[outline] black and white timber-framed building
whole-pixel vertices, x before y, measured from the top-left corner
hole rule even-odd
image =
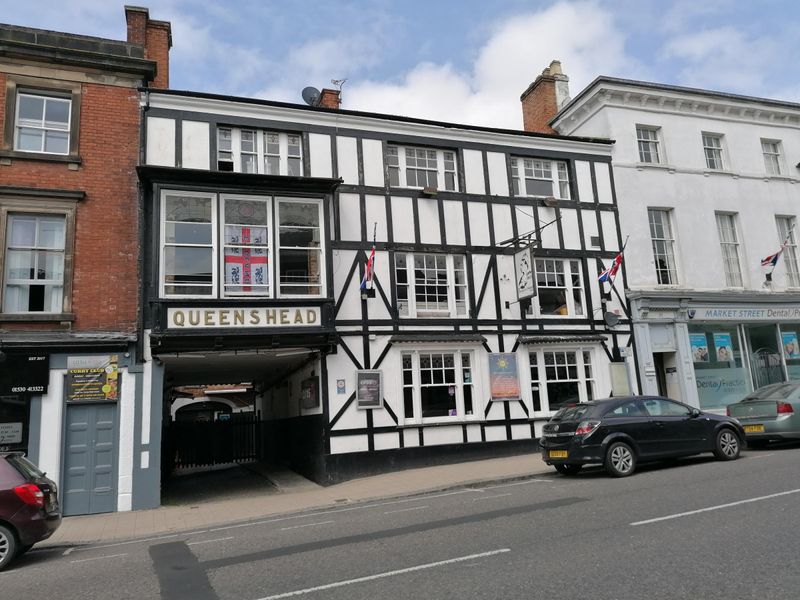
[[[611,168],[611,141],[475,127],[386,115],[179,91],[142,91],[143,155],[139,169],[144,215],[144,373],[153,395],[147,411],[166,415],[175,386],[250,382],[262,420],[267,458],[286,460],[298,471],[323,483],[415,464],[511,453],[533,447],[543,421],[564,403],[628,391],[634,370],[626,360],[631,328],[620,295],[603,296],[596,274],[616,256],[622,242]],[[519,399],[493,401],[489,362],[494,353],[512,353],[517,364]],[[526,232],[534,232],[533,269],[539,293],[530,300],[517,301],[514,256]],[[374,296],[359,289],[375,236]],[[609,311],[622,317],[610,328],[603,317]],[[357,399],[358,381],[367,400]],[[624,288],[622,271],[615,285]]]

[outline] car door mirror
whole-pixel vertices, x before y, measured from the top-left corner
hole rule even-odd
[[[691,417],[694,418],[695,418],[701,415],[702,413],[703,412],[696,408],[693,408],[691,411]]]

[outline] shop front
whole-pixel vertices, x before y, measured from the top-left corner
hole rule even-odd
[[[669,396],[705,410],[722,411],[727,405],[740,400],[751,391],[770,384],[800,379],[800,297],[792,294],[720,293],[683,293],[673,291],[657,293],[630,292],[633,311],[642,393]]]

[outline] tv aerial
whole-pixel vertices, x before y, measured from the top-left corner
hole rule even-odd
[[[320,99],[321,93],[317,88],[310,86],[303,88],[301,93],[303,101],[310,106],[317,107]]]

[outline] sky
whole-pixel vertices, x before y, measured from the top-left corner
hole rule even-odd
[[[170,71],[171,88],[301,103],[303,87],[331,87],[331,79],[346,79],[342,89],[342,108],[494,127],[522,128],[519,96],[552,59],[560,59],[574,97],[599,74],[800,102],[797,60],[800,54],[800,10],[794,0],[402,0],[127,0],[148,7],[151,18],[171,21],[173,36]],[[124,3],[111,0],[0,0],[0,21],[10,24],[125,40]]]

